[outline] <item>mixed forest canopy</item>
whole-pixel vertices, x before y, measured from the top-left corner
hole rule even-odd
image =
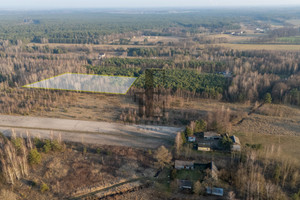
[[[228,30],[240,28],[240,22],[247,22],[257,20],[268,22],[284,23],[282,19],[300,16],[296,9],[287,13],[286,10],[277,8],[276,13],[274,10],[262,9],[251,10],[251,9],[232,10],[228,9],[208,9],[194,10],[192,9],[179,11],[174,13],[170,13],[166,10],[141,13],[137,12],[126,12],[106,10],[78,11],[72,10],[68,10],[64,12],[58,11],[31,11],[30,13],[23,11],[3,11],[0,17],[0,39],[8,40],[12,43],[17,43],[18,39],[24,42],[47,43],[63,43],[86,44],[100,44],[108,41],[113,36],[110,34],[123,34],[131,32],[140,31],[145,35],[150,35],[155,36],[162,35],[166,36],[192,34],[199,33],[206,29],[212,32],[220,32]]]
[[[140,77],[134,87],[143,88],[144,70],[151,68],[166,69],[166,80],[163,87],[174,92],[183,90],[196,97],[215,98],[233,102],[248,102],[263,101],[267,93],[271,94],[273,102],[300,105],[299,70],[300,56],[298,51],[244,50],[223,47],[222,44],[239,44],[235,37],[233,41],[227,40],[233,31],[242,30],[246,27],[254,30],[258,27],[266,31],[258,36],[253,33],[249,34],[250,39],[243,39],[244,42],[253,43],[298,42],[299,27],[292,25],[290,20],[294,20],[300,17],[297,9],[290,9],[288,13],[285,9],[261,9],[249,9],[234,10],[226,9],[203,9],[199,10],[193,9],[170,12],[166,10],[141,12],[134,11],[86,10],[77,11],[71,10],[63,11],[34,11],[30,12],[4,11],[0,17],[0,80],[1,84],[11,87],[23,85],[66,72],[82,72],[131,76]],[[111,55],[99,61],[97,56],[103,51]],[[152,38],[167,38],[166,42],[158,41],[148,41]],[[248,36],[235,36],[239,38],[248,38]],[[222,38],[215,38],[222,33]],[[135,37],[143,39],[138,42]],[[157,76],[158,83],[162,77]]]

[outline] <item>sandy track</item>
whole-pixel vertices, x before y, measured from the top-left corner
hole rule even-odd
[[[0,115],[0,130],[5,136],[10,136],[13,129],[18,135],[26,136],[26,131],[30,133],[30,136],[34,137],[49,138],[61,137],[63,141],[82,142],[90,144],[115,145],[148,148],[156,148],[162,145],[166,145],[173,141],[177,132],[183,130],[183,128],[162,126],[138,125],[127,125],[116,123],[101,122],[77,120],[59,119],[53,118],[31,117]]]

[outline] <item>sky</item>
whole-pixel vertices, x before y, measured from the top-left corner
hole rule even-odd
[[[42,9],[65,8],[136,8],[141,7],[145,8],[172,7],[225,7],[233,7],[250,6],[254,7],[261,6],[293,6],[297,5],[300,6],[300,0],[252,0],[248,1],[238,0],[0,0],[0,8],[5,9]]]

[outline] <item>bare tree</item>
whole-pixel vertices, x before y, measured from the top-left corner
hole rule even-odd
[[[169,151],[168,149],[163,146],[161,146],[156,152],[154,157],[155,157],[156,161],[157,159],[156,165],[160,168],[162,168],[169,165],[170,164],[172,159],[172,155]]]

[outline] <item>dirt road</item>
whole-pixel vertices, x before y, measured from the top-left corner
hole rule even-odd
[[[52,138],[60,137],[64,141],[81,142],[89,144],[99,144],[127,146],[147,148],[156,148],[162,145],[169,145],[174,139],[177,132],[178,132],[184,129],[180,127],[157,126],[147,125],[127,125],[115,123],[88,121],[77,120],[59,119],[53,118],[31,117],[0,115],[0,132],[7,136],[10,136],[13,130],[19,135],[26,137],[26,132],[29,132],[31,137]]]

